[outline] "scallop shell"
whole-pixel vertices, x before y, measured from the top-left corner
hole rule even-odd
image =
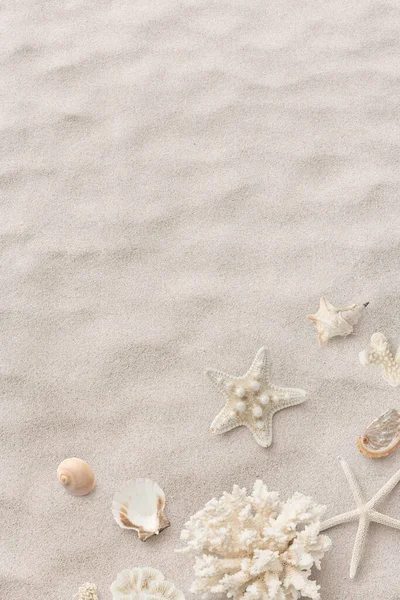
[[[114,496],[112,506],[112,510],[114,518],[121,528],[136,530],[140,540],[145,541],[153,535],[158,533],[169,526],[171,522],[164,516],[165,498],[165,494],[158,484],[149,479],[134,479],[126,482],[121,489]]]
[[[171,582],[167,581],[162,573],[155,569],[147,567],[148,568],[135,568],[131,570],[124,570],[118,574],[116,581],[114,581],[110,588],[114,600],[165,600],[185,600],[184,594]]]
[[[73,457],[73,458],[66,459],[59,464],[57,471],[57,476],[60,483],[65,487],[67,491],[74,495],[81,496],[85,495],[91,492],[95,484],[95,477],[92,469],[86,462],[78,458]]]
[[[364,435],[359,437],[357,441],[357,445],[361,453],[372,458],[378,458],[387,456],[396,450],[400,444],[400,412],[394,409],[391,409],[381,415],[370,424],[366,429]]]

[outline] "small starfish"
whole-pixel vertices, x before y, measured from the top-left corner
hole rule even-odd
[[[388,383],[394,387],[400,386],[400,347],[394,355],[390,347],[386,336],[379,332],[377,332],[372,335],[370,342],[371,350],[364,350],[359,355],[359,359],[362,365],[373,364],[379,365],[382,369],[383,373],[383,377]]]
[[[326,344],[330,338],[337,336],[346,336],[352,333],[355,325],[358,321],[364,309],[369,303],[361,305],[354,304],[347,307],[336,308],[330,303],[326,297],[322,296],[320,299],[320,307],[316,314],[306,316],[315,326],[317,330],[319,343],[321,346]]]
[[[207,370],[207,374],[217,388],[227,399],[226,404],[211,424],[211,432],[217,434],[224,433],[241,425],[245,426],[252,432],[257,443],[264,447],[270,446],[272,442],[272,417],[276,412],[285,408],[299,404],[305,401],[306,392],[300,389],[279,387],[271,383],[267,348],[260,348],[249,370],[241,377],[234,377],[214,369]]]
[[[378,492],[368,501],[365,500],[364,495],[354,474],[345,460],[340,459],[340,462],[357,505],[356,509],[331,518],[325,521],[321,525],[321,532],[337,525],[356,520],[359,520],[358,530],[356,535],[350,567],[350,577],[352,580],[355,576],[365,548],[367,535],[370,523],[373,522],[388,526],[396,529],[400,529],[400,521],[376,511],[375,506],[381,501],[393,490],[400,480],[400,470],[398,470]]]

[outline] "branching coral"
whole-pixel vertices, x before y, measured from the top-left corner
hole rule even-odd
[[[206,599],[211,594],[225,594],[234,600],[296,600],[302,597],[320,600],[319,585],[309,579],[313,565],[320,569],[320,561],[331,545],[330,538],[320,534],[320,518],[325,511],[325,507],[317,504],[310,498],[297,492],[286,502],[281,501],[277,492],[268,492],[262,481],[257,480],[249,497],[245,489],[234,486],[231,494],[225,492],[219,500],[213,499],[187,522],[180,537],[188,545],[179,552],[191,552],[197,555],[195,559],[195,580],[190,590]]]
[[[391,349],[388,340],[384,334],[377,332],[372,335],[370,342],[370,348],[361,352],[359,355],[359,359],[362,365],[374,364],[379,365],[382,369],[384,379],[393,387],[398,387],[400,384],[400,347],[395,355]]]

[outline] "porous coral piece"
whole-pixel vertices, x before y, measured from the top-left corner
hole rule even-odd
[[[110,589],[114,600],[185,600],[184,594],[171,582],[166,580],[163,574],[156,569],[150,567],[142,568],[126,569],[119,573],[116,580],[112,584]]]
[[[362,365],[375,364],[381,367],[383,372],[383,377],[391,386],[396,387],[400,385],[400,348],[395,355],[391,349],[388,340],[385,335],[379,332],[377,332],[372,335],[370,342],[370,348],[361,352],[358,357]]]
[[[303,597],[320,600],[319,585],[309,579],[313,565],[320,569],[320,561],[331,545],[330,538],[320,534],[320,519],[326,508],[317,504],[310,498],[297,492],[288,500],[282,501],[277,492],[269,492],[261,480],[256,480],[251,494],[235,485],[231,494],[225,492],[220,499],[213,499],[187,522],[180,536],[187,546],[179,552],[190,552],[196,555],[194,568],[195,576],[191,591],[206,598],[213,594],[224,594],[234,600],[296,600]]]
[[[89,583],[85,583],[79,588],[78,592],[75,596],[76,600],[98,600],[97,591],[97,587],[95,584]]]

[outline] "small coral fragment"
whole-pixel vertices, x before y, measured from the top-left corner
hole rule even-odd
[[[79,589],[78,592],[75,596],[76,600],[98,600],[97,592],[97,588],[95,584],[88,583],[84,583]]]
[[[375,364],[381,367],[383,377],[391,386],[396,387],[400,385],[400,351],[398,350],[396,354],[393,353],[385,335],[379,332],[377,332],[372,335],[370,342],[370,348],[361,352],[358,357],[362,365]]]

